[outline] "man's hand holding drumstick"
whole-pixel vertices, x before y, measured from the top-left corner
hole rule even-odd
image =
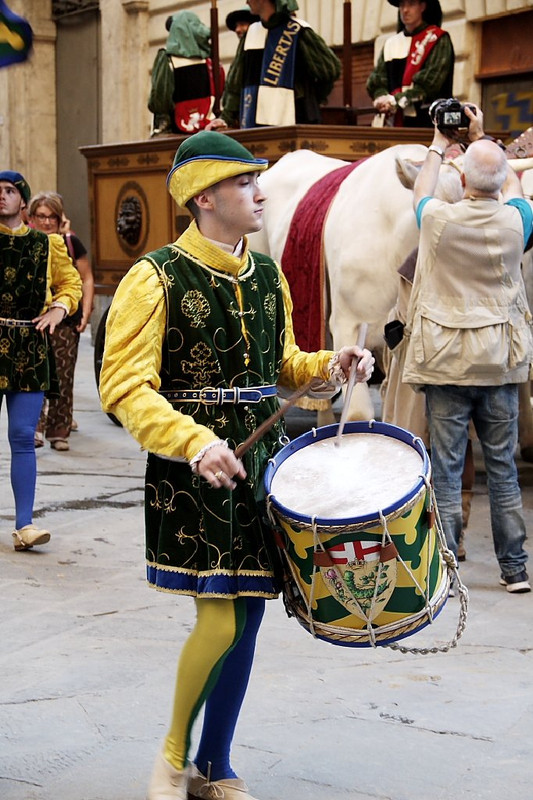
[[[234,479],[246,479],[246,472],[242,462],[226,444],[222,442],[208,448],[197,463],[196,468],[198,474],[205,478],[214,488],[221,488],[234,489],[236,484]],[[375,360],[370,351],[357,345],[342,347],[338,352],[338,362],[344,374],[346,380],[349,380],[352,364],[356,364],[356,382],[367,382],[373,373]],[[273,423],[293,404],[289,401],[281,411],[273,415],[267,422]],[[301,396],[302,392],[298,391],[293,396],[294,400]],[[243,453],[242,444],[238,449]]]
[[[339,363],[344,373],[347,380],[349,379],[351,367],[354,358],[359,359],[356,365],[356,382],[367,382],[370,378],[374,370],[375,360],[370,351],[355,345],[354,346],[344,347],[338,351],[339,359]]]
[[[224,443],[209,448],[198,463],[197,468],[197,472],[203,477],[215,488],[219,488],[224,487],[228,489],[234,489],[236,484],[233,478],[245,479],[247,474],[244,468],[242,461],[235,456],[234,452]]]

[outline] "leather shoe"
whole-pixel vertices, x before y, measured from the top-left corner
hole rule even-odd
[[[187,786],[189,774],[188,768],[179,771],[166,760],[161,752],[159,752],[155,762],[148,790],[148,800],[187,800]]]
[[[37,528],[33,523],[23,527],[20,529],[13,531],[12,535],[14,543],[14,549],[18,551],[31,549],[35,545],[46,544],[50,539],[50,532],[46,530]]]
[[[55,439],[50,442],[51,448],[57,451],[68,451],[70,448],[68,440],[64,439]]]
[[[225,778],[218,781],[211,781],[202,774],[198,769],[194,763],[190,768],[188,789],[189,791],[189,800],[258,800],[248,793],[248,788],[243,780],[239,778]]]

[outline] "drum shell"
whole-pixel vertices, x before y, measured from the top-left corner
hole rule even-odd
[[[316,440],[336,436],[337,425],[318,429],[291,442],[270,463],[265,478],[270,514],[274,520],[287,572],[284,597],[288,611],[316,636],[332,643],[350,646],[372,646],[389,643],[413,634],[430,623],[442,608],[448,596],[449,580],[441,554],[441,539],[434,521],[433,497],[429,486],[430,464],[423,443],[404,430],[384,423],[347,423],[345,433],[373,433],[390,436],[414,447],[421,456],[421,475],[409,493],[387,508],[361,518],[328,520],[294,513],[282,505],[270,492],[273,477],[280,464],[294,452]],[[391,560],[383,549],[369,562],[360,554],[368,548],[375,549],[387,541],[392,541],[396,554]],[[360,559],[354,567],[354,554]],[[328,562],[333,552],[333,564]]]

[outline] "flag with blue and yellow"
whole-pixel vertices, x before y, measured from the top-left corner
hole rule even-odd
[[[10,10],[4,0],[0,0],[0,68],[14,63],[21,62],[27,59],[31,50],[33,37],[32,28],[27,20],[19,16]]]

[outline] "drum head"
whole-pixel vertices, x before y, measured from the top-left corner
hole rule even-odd
[[[265,488],[270,501],[283,517],[307,525],[314,523],[320,527],[379,524],[382,516],[393,518],[402,513],[425,490],[430,471],[429,460],[423,442],[404,429],[384,423],[372,422],[347,422],[339,444],[336,444],[338,425],[332,425],[310,431],[286,445],[269,463],[265,475]]]

